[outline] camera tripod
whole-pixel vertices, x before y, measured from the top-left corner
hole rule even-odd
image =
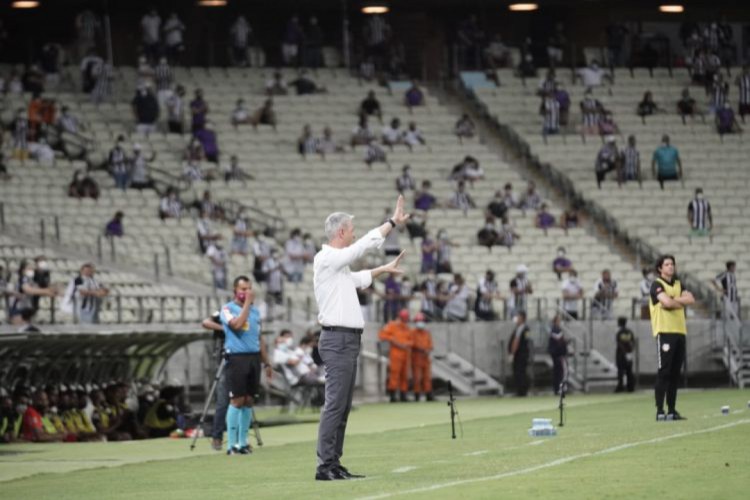
[[[461,432],[463,438],[463,430],[457,408],[456,404],[456,400],[454,396],[452,387],[452,383],[449,379],[448,383],[449,399],[447,404],[450,408],[451,429],[451,433],[452,439],[456,439],[455,423],[457,417],[458,419]]]
[[[565,374],[559,386],[559,403],[558,407],[559,411],[559,422],[558,426],[563,428],[565,420],[565,404],[564,400],[568,389],[568,382],[569,372],[568,367],[567,358],[565,358],[564,363],[564,372]]]

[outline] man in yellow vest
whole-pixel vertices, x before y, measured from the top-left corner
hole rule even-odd
[[[656,265],[657,277],[651,286],[649,303],[653,335],[656,339],[658,351],[658,370],[655,393],[657,411],[656,420],[686,420],[676,411],[676,399],[681,370],[686,354],[686,331],[685,308],[695,302],[692,293],[684,289],[680,281],[675,275],[675,258],[671,255],[663,255],[658,258]],[[667,404],[667,414],[664,410],[665,397]]]

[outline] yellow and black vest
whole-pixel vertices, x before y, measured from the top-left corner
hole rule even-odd
[[[659,301],[654,302],[652,297],[649,304],[653,336],[663,333],[669,333],[686,334],[686,327],[685,312],[684,308],[674,309],[665,309]],[[680,297],[682,290],[681,282],[676,278],[671,285],[661,278],[657,278],[656,282],[670,298],[674,299]]]
[[[151,406],[145,416],[144,423],[148,428],[161,430],[174,428],[176,425],[176,419],[171,416],[162,419],[159,415],[159,410],[169,404],[164,400],[159,400]]]

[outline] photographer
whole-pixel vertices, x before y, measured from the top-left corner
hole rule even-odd
[[[624,392],[626,387],[628,392],[633,392],[635,387],[635,381],[633,373],[633,359],[635,347],[635,336],[633,332],[627,328],[627,319],[624,317],[619,317],[617,321],[618,325],[618,330],[616,334],[616,361],[618,382],[615,393]],[[628,378],[625,385],[624,378]]]
[[[568,349],[567,347],[568,341],[565,337],[561,325],[561,317],[557,313],[551,321],[548,343],[548,352],[552,358],[553,366],[553,376],[552,385],[555,395],[559,395],[562,383],[564,382],[567,369],[567,361]]]

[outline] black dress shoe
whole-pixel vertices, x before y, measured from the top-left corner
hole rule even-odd
[[[315,480],[320,481],[342,480],[349,479],[344,476],[340,470],[336,468],[322,471],[317,471],[315,476]]]
[[[367,477],[364,475],[350,473],[345,467],[340,465],[339,467],[338,465],[338,470],[339,474],[343,476],[347,479],[359,479]]]

